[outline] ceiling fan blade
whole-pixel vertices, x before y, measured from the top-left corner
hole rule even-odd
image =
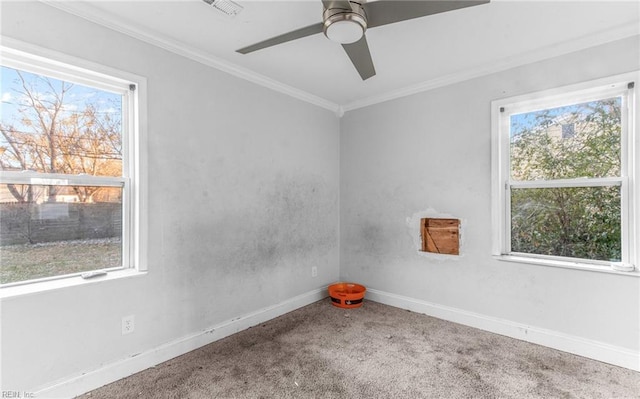
[[[347,0],[322,0],[325,9],[337,8],[341,9],[350,10],[352,9],[350,2]]]
[[[418,0],[401,1],[391,0],[382,0],[362,4],[367,16],[367,26],[370,28],[421,17],[478,5],[489,3],[489,0],[470,1],[446,0],[426,0],[422,1]]]
[[[370,78],[376,74],[366,38],[367,37],[363,35],[361,39],[354,43],[342,45],[345,51],[363,80]]]
[[[237,50],[238,53],[245,54],[265,48],[301,38],[322,32],[323,30],[323,23],[318,23],[283,34]]]

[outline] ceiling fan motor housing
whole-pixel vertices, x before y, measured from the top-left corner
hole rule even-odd
[[[367,21],[365,11],[360,3],[350,2],[351,9],[339,8],[329,8],[324,10],[323,17],[323,33],[331,40],[344,44],[356,42],[363,36],[367,28]]]

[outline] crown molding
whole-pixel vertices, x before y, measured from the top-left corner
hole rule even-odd
[[[53,0],[38,0],[45,4],[65,12],[150,44],[227,73],[234,76],[270,89],[331,111],[340,117],[342,112],[340,106],[335,103],[265,76],[227,61],[195,49],[183,43],[175,41],[163,36],[146,31],[120,21],[115,17],[84,2],[64,2]]]
[[[343,112],[349,111],[408,96],[495,73],[574,52],[630,37],[640,35],[640,25],[632,23],[608,30],[588,35],[572,40],[561,42],[519,55],[515,57],[507,57],[490,64],[480,65],[476,68],[469,69],[439,77],[379,95],[373,96],[342,105]]]
[[[83,2],[64,2],[53,0],[38,0],[45,4],[145,42],[248,81],[331,111],[339,118],[347,112],[461,82],[551,58],[633,36],[640,35],[640,25],[633,23],[547,46],[534,51],[529,51],[518,56],[507,57],[497,61],[427,80],[417,84],[343,104],[338,104],[263,75],[251,70],[195,49],[187,45],[124,23],[114,16]]]

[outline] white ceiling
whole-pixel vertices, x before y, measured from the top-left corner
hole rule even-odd
[[[341,47],[319,34],[244,55],[236,53],[237,49],[298,28],[321,22],[322,5],[320,0],[276,1],[237,1],[245,9],[232,19],[200,0],[166,1],[162,0],[107,1],[106,0],[68,2],[48,1],[52,5],[242,77],[338,112],[514,66],[573,51],[640,33],[640,4],[639,0],[617,1],[541,1],[495,0],[491,3],[379,27],[367,31],[367,38],[378,75],[363,82]]]

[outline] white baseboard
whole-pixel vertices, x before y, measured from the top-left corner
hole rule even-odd
[[[327,297],[326,288],[320,288],[295,297],[283,302],[213,326],[205,330],[167,343],[133,357],[129,357],[92,371],[81,374],[34,392],[36,398],[71,398],[113,382],[241,331]],[[640,371],[640,354],[632,350],[600,342],[480,314],[368,288],[365,299],[423,314],[541,345],[630,369]]]
[[[156,365],[238,332],[249,328],[325,298],[327,294],[326,288],[321,288],[289,299],[280,303],[221,323],[202,331],[170,342],[135,356],[112,363],[98,369],[81,374],[34,392],[36,398],[72,398]]]
[[[640,353],[627,348],[616,346],[601,342],[511,321],[488,316],[451,307],[439,305],[416,299],[367,288],[366,299],[369,300],[446,320],[533,343],[633,370],[640,371]]]

